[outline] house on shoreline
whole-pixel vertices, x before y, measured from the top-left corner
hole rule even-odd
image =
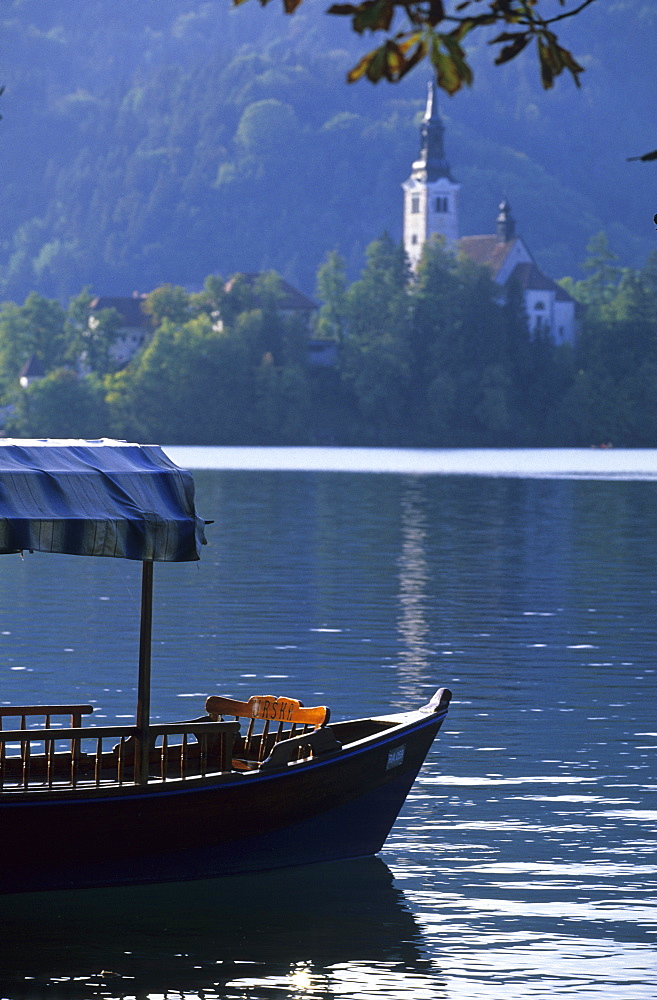
[[[89,326],[93,324],[95,315],[104,309],[114,309],[121,318],[121,324],[109,353],[119,367],[126,365],[148,343],[153,331],[153,322],[143,307],[149,294],[135,292],[130,296],[97,296],[89,304]],[[296,317],[308,330],[308,340],[307,361],[310,366],[330,366],[335,364],[336,346],[332,341],[317,340],[311,337],[311,318],[318,309],[318,304],[279,276],[279,296],[276,309],[285,317]],[[256,286],[258,279],[262,276],[261,272],[248,272],[235,275],[224,284],[225,291],[230,292],[237,280],[241,280],[250,289],[254,289],[254,307],[259,308]]]
[[[89,305],[89,327],[93,326],[95,314],[103,310],[113,309],[118,313],[122,321],[110,350],[110,356],[119,367],[127,364],[146,343],[152,332],[152,321],[143,308],[147,295],[142,293],[134,292],[131,296],[101,296],[93,298]]]

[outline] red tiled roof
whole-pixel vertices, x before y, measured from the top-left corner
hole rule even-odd
[[[97,297],[92,300],[89,307],[91,312],[112,308],[116,310],[122,317],[125,325],[131,327],[150,327],[150,319],[143,311],[142,307],[145,297],[144,295],[134,296],[117,297],[103,296]]]
[[[555,291],[556,284],[542,273],[534,263],[520,263],[515,266],[510,279],[516,282],[524,289]]]
[[[506,242],[500,242],[495,234],[464,237],[459,240],[459,249],[476,264],[490,267],[494,278],[499,274],[518,237]],[[557,301],[572,301],[572,298],[567,291],[541,272],[533,261],[516,264],[509,279],[518,282],[523,289],[543,290],[554,292]]]
[[[515,242],[515,238],[507,242],[500,242],[497,236],[493,234],[462,237],[459,241],[459,249],[475,263],[482,266],[490,266],[494,277],[500,271]]]
[[[525,290],[543,290],[555,293],[555,298],[560,301],[573,301],[569,293],[554,281],[543,274],[534,263],[520,263],[514,268],[510,280],[517,282]]]
[[[279,308],[283,311],[297,311],[308,312],[316,310],[318,308],[317,304],[283,279],[280,279],[281,298],[279,302]],[[226,283],[225,287],[226,291],[230,291],[237,277],[243,280],[251,288],[261,276],[261,272],[248,272],[238,274],[234,276]]]
[[[40,361],[36,355],[32,355],[29,359],[23,366],[19,374],[19,378],[36,378],[45,376],[45,372]]]

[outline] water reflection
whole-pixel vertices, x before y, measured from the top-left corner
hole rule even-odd
[[[399,602],[402,609],[397,624],[404,643],[400,652],[400,669],[399,674],[401,691],[407,691],[405,681],[414,681],[410,686],[410,693],[415,694],[418,685],[431,661],[431,648],[429,642],[430,625],[428,620],[426,604],[430,573],[426,551],[427,521],[425,507],[426,500],[421,480],[406,480],[401,497],[401,551],[398,559],[399,571]]]
[[[248,877],[162,886],[5,897],[0,908],[2,943],[0,978],[3,1000],[34,1000],[41,997],[128,998],[165,997],[244,998],[265,995],[289,998],[402,995],[438,1000],[445,996],[437,970],[425,957],[421,933],[401,891],[394,886],[390,870],[377,858]]]

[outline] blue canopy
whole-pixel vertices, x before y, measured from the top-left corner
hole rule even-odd
[[[204,523],[195,510],[194,483],[190,473],[177,467],[158,446],[147,446],[107,440],[75,441],[0,439],[0,553],[34,550],[81,555],[107,556],[147,561],[196,561],[205,542]]]

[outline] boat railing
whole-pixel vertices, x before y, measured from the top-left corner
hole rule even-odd
[[[48,727],[0,730],[0,792],[56,791],[80,788],[87,790],[144,783],[135,766],[138,731],[136,726],[108,726],[83,728],[79,726]],[[155,723],[148,727],[149,762],[147,784],[201,777],[231,770],[233,743],[240,727],[235,723],[194,720],[189,722]]]

